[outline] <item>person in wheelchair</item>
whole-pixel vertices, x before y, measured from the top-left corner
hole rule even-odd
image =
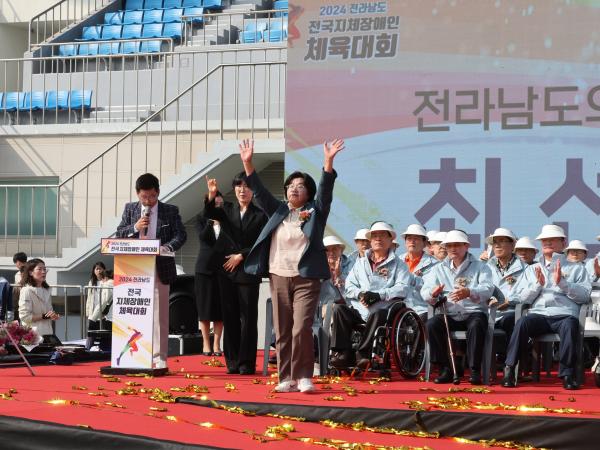
[[[411,280],[407,265],[395,255],[392,243],[396,236],[392,226],[386,222],[378,221],[372,225],[367,235],[372,248],[366,252],[365,257],[358,259],[346,279],[345,288],[346,301],[334,305],[332,315],[331,344],[333,355],[329,363],[335,368],[345,368],[354,365],[351,337],[353,330],[364,324],[365,328],[362,333],[356,356],[356,366],[363,368],[369,366],[372,344],[377,328],[385,323],[388,308],[397,300],[404,300],[409,294]]]
[[[467,330],[467,348],[468,364],[471,370],[470,383],[474,385],[481,384],[481,366],[487,321],[487,303],[494,289],[491,272],[486,263],[477,259],[468,251],[470,245],[467,234],[461,230],[452,230],[447,233],[444,243],[449,256],[425,275],[421,294],[424,300],[434,305],[442,294],[448,298],[447,307],[448,324],[450,331]],[[440,376],[435,379],[434,383],[449,383],[453,381],[454,375],[449,365],[447,335],[443,314],[436,314],[426,322],[431,352],[431,361],[438,364],[440,368]]]

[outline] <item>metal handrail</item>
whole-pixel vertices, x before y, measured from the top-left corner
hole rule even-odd
[[[232,40],[232,22],[231,18],[234,16],[242,16],[242,24],[253,21],[258,25],[259,18],[268,20],[269,23],[274,22],[288,23],[288,17],[283,15],[275,17],[271,14],[276,13],[288,13],[289,9],[272,9],[270,10],[242,11],[230,11],[218,13],[206,13],[200,14],[182,15],[181,18],[184,25],[183,38],[182,45],[190,45],[191,40],[188,36],[188,31],[193,32],[193,27],[194,19],[202,17],[204,26],[207,23],[206,18],[210,24],[215,20],[217,27],[217,35],[219,31],[219,18],[228,18],[228,25],[230,30],[228,42],[225,44],[234,44],[239,40]],[[202,27],[204,42],[206,39],[206,26]],[[253,18],[247,19],[246,16],[253,16]]]
[[[120,0],[93,0],[93,8],[91,8],[92,0],[87,0],[87,9],[84,8],[84,0],[61,0],[33,17],[29,20],[29,28],[28,49],[31,51],[33,47],[38,45],[50,37],[60,32],[72,24],[96,12],[101,8],[109,4]],[[40,41],[40,27],[43,22],[43,31],[42,38]],[[35,42],[31,42],[34,34],[34,23],[35,25]],[[66,14],[63,21],[63,8]],[[58,23],[55,31],[55,24],[58,19]],[[63,22],[65,22],[65,26],[63,28]],[[79,2],[79,11],[77,7]],[[72,11],[72,18],[70,14]],[[50,21],[48,17],[50,14]]]
[[[209,133],[212,128],[216,137],[223,139],[226,128],[231,130],[231,136],[239,139],[240,129],[247,129],[253,138],[259,120],[264,121],[262,126],[268,138],[273,130],[281,131],[285,112],[283,101],[286,81],[285,62],[267,62],[219,64],[195,81],[142,122],[123,135],[87,164],[57,185],[22,185],[30,189],[56,189],[56,224],[55,256],[60,256],[62,248],[74,247],[75,237],[89,237],[91,229],[99,229],[105,224],[105,218],[117,217],[119,200],[132,199],[134,175],[138,170],[148,171],[148,166],[157,161],[154,171],[161,179],[163,172],[177,174],[184,163],[192,164],[194,153],[199,153],[198,146],[193,145],[194,131],[202,138],[204,152],[209,149]],[[47,253],[46,228],[42,250],[33,251],[33,211],[40,208],[34,203],[32,194],[30,246],[32,254]],[[158,139],[158,156],[150,154],[149,137],[154,133]],[[171,151],[164,159],[164,136],[174,136],[175,142],[168,145]],[[233,112],[228,113],[233,125],[225,125],[225,107]],[[5,208],[5,230],[6,252],[8,248],[7,222],[7,208]],[[18,228],[17,243],[29,235]],[[140,135],[143,139],[136,142],[138,158],[134,158],[134,138]],[[194,108],[194,94],[201,97],[204,104],[200,103]],[[213,117],[216,124],[213,128],[209,125],[209,116]],[[6,188],[21,190],[19,185],[6,185]],[[209,80],[215,81],[214,88],[209,91]],[[249,91],[240,95],[242,84]],[[271,121],[276,119],[283,121],[274,126]],[[257,80],[257,68],[262,78]],[[20,217],[17,213],[17,222],[20,228]],[[184,148],[184,153],[177,154],[180,148]],[[235,86],[228,85],[234,78]],[[182,103],[186,110],[181,114]],[[115,180],[106,182],[113,175]],[[209,103],[210,91],[213,103]]]

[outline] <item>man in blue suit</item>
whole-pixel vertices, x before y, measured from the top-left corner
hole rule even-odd
[[[118,226],[116,236],[122,238],[134,238],[159,239],[161,246],[161,254],[174,252],[181,248],[187,239],[187,235],[180,216],[177,206],[162,203],[158,199],[160,191],[158,178],[152,174],[147,173],[140,176],[136,181],[136,191],[139,201],[125,204],[121,222]],[[153,368],[166,368],[168,344],[169,324],[168,312],[169,308],[169,285],[175,281],[176,277],[175,259],[171,256],[157,256],[156,261],[155,286],[153,352]]]

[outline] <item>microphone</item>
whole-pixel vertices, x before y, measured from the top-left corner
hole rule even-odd
[[[144,217],[150,217],[151,211],[151,207],[146,205],[146,206],[143,207],[142,213]],[[148,229],[148,227],[146,227],[143,229],[143,233],[146,234]],[[142,232],[142,230],[139,231]]]

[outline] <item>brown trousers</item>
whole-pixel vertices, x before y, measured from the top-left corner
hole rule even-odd
[[[314,348],[312,327],[320,291],[321,283],[319,279],[309,279],[298,276],[292,277],[283,277],[270,273],[270,286],[274,317],[274,325],[276,336],[276,346],[278,361],[279,381],[294,380],[312,377],[314,362]]]

